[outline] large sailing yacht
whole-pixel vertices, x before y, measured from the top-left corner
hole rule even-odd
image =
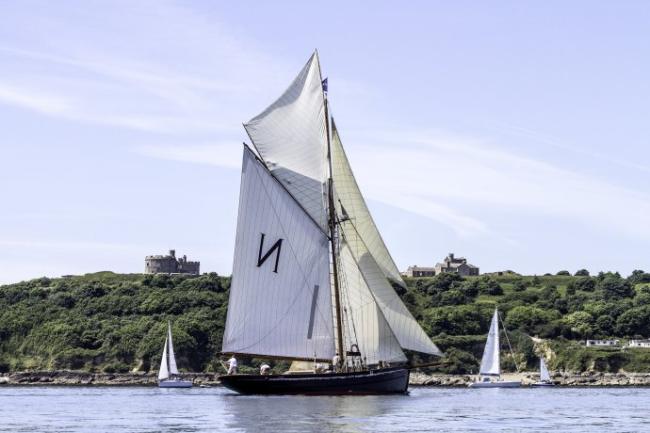
[[[277,375],[228,375],[220,378],[224,386],[241,393],[278,394],[364,394],[403,393],[408,390],[409,370],[403,348],[436,356],[441,353],[401,301],[393,287],[405,285],[378,231],[356,182],[341,142],[327,98],[327,80],[322,79],[318,55],[316,51],[286,91],[273,104],[244,125],[255,151],[245,145],[244,150],[232,283],[221,354],[310,362],[314,366],[311,372]]]

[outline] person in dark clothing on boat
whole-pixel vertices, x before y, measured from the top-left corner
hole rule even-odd
[[[260,375],[269,375],[270,373],[270,366],[267,364],[265,363],[260,366]]]

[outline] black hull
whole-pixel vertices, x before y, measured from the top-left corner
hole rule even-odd
[[[242,394],[275,394],[280,395],[285,394],[320,395],[362,395],[385,394],[402,394],[407,392],[410,372],[407,368],[396,367],[379,370],[345,373],[303,374],[258,376],[254,375],[239,375],[221,376],[220,381],[225,387]]]

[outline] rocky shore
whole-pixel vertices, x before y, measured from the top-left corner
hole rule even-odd
[[[152,373],[94,373],[75,371],[32,371],[0,374],[0,385],[28,385],[97,386],[157,386],[157,376]],[[586,372],[582,373],[558,373],[553,376],[554,382],[560,386],[650,386],[650,373],[609,373]],[[465,375],[426,374],[414,371],[411,375],[410,384],[414,386],[465,387],[474,380],[474,376]],[[193,380],[195,385],[214,386],[219,385],[218,374],[198,373],[188,373],[183,376]],[[537,374],[531,373],[522,373],[518,374],[504,374],[503,379],[508,380],[521,380],[524,385],[529,385],[537,381]]]
[[[75,371],[30,371],[28,372],[17,372],[0,374],[0,385],[75,385],[86,386],[90,385],[103,386],[157,386],[157,375],[153,373],[95,373]],[[192,380],[197,385],[208,385],[206,386],[218,385],[218,375],[205,373],[188,373],[183,376]]]
[[[571,372],[555,373],[551,378],[557,386],[650,386],[650,373],[611,373],[589,372],[573,373]],[[476,376],[468,375],[455,375],[435,374],[431,375],[415,372],[411,374],[410,385],[419,386],[463,387],[474,381]],[[537,381],[539,377],[537,373],[520,373],[516,374],[505,374],[501,377],[505,380],[520,380],[524,386],[529,385]]]

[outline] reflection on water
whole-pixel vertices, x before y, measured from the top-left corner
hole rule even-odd
[[[644,388],[468,389],[416,388],[407,396],[327,397],[278,396],[262,397],[237,395],[221,388],[183,390],[183,389],[83,387],[0,387],[0,432],[248,432],[412,432],[433,431],[480,432],[551,431],[555,432],[628,431],[648,431],[645,413],[650,405],[650,389]]]
[[[269,396],[265,397],[230,395],[223,397],[224,411],[228,416],[225,426],[235,431],[254,432],[259,432],[262,424],[266,431],[282,432],[357,432],[364,431],[364,420],[381,416],[390,417],[398,411],[401,403],[409,397],[401,396],[365,396],[348,397],[334,396],[330,397],[322,396],[299,397],[293,396]]]

